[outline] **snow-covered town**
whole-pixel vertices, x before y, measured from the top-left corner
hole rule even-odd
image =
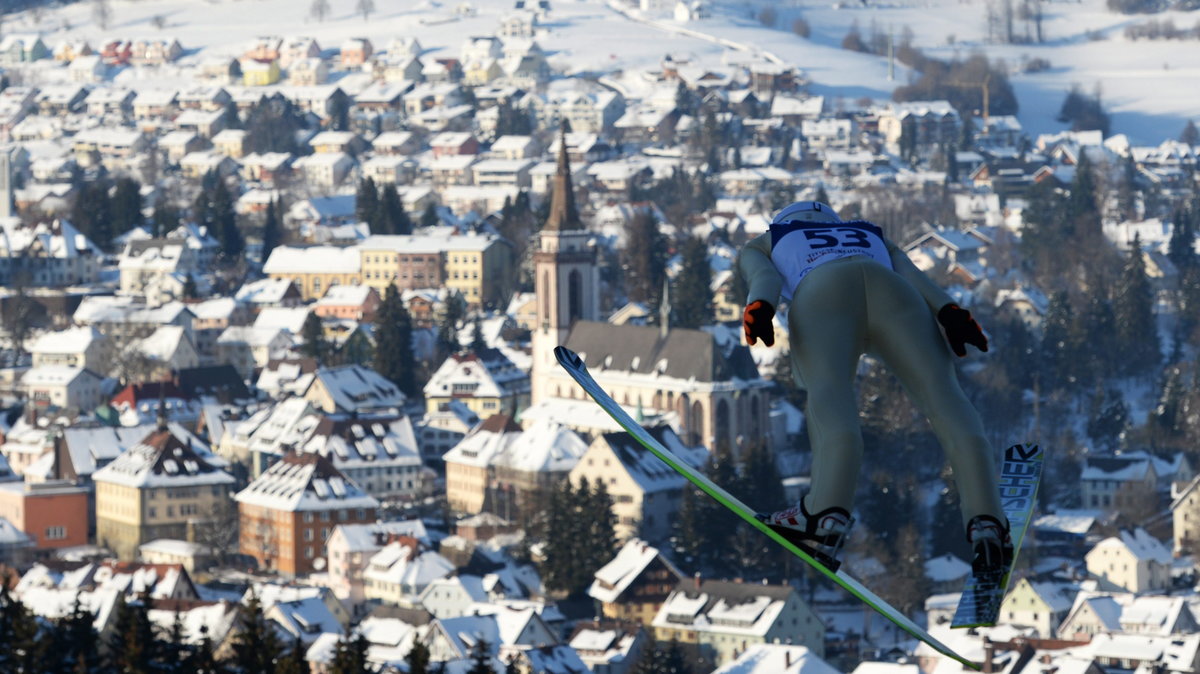
[[[1018,442],[1040,443],[1046,472],[995,627],[949,627],[973,564],[946,455],[918,406],[874,355],[859,362],[857,396],[865,456],[843,568],[979,670],[1007,674],[1195,673],[1200,670],[1200,301],[1200,90],[1196,88],[1200,8],[1123,0],[810,4],[767,0],[352,0],[28,0],[5,3],[0,28],[0,672],[499,673],[945,674],[972,670],[900,629],[704,494],[624,431],[554,360],[558,345],[579,354],[603,389],[680,461],[764,513],[791,506],[811,488],[810,388],[794,379],[788,337],[806,318],[779,313],[772,344],[746,342],[739,251],[793,201],[812,200],[880,226],[913,264],[979,320],[992,347],[957,360],[958,376],[996,452]]]

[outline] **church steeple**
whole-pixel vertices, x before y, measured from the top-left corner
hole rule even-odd
[[[554,181],[548,218],[542,231],[555,231],[582,230],[584,226],[580,219],[576,205],[567,151],[567,141],[566,136],[567,124],[564,119],[560,128],[560,146],[557,159],[557,170]]]

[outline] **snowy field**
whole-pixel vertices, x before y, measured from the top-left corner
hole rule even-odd
[[[946,0],[824,3],[714,0],[710,18],[680,25],[668,17],[641,17],[638,12],[621,12],[599,0],[552,0],[553,11],[537,41],[552,54],[551,63],[571,73],[603,75],[624,71],[623,84],[639,81],[632,73],[656,67],[666,53],[688,55],[699,63],[719,67],[731,44],[748,53],[762,51],[803,69],[812,81],[812,92],[847,101],[868,97],[885,99],[912,74],[898,65],[894,82],[888,80],[886,59],[844,51],[838,46],[854,21],[866,36],[874,23],[880,31],[911,29],[916,46],[935,58],[965,56],[977,48],[1014,66],[1032,58],[1045,58],[1052,67],[1037,74],[1014,74],[1012,80],[1019,99],[1021,121],[1032,134],[1061,130],[1054,118],[1068,89],[1076,83],[1089,93],[1098,87],[1113,118],[1113,133],[1127,133],[1136,144],[1151,144],[1177,137],[1188,119],[1200,119],[1200,41],[1129,41],[1123,36],[1126,25],[1170,18],[1179,29],[1192,29],[1200,19],[1200,11],[1133,17],[1107,12],[1103,0],[1044,3],[1043,45],[986,45],[985,2]],[[331,11],[323,22],[310,17],[310,0],[108,0],[111,16],[107,31],[96,24],[92,2],[4,17],[4,32],[40,32],[50,46],[63,39],[84,38],[97,45],[106,37],[176,36],[188,51],[185,62],[217,55],[239,55],[246,40],[258,35],[314,36],[326,50],[336,50],[346,38],[366,36],[381,50],[393,37],[416,36],[430,55],[456,56],[465,37],[492,34],[515,0],[373,0],[377,10],[366,20],[355,12],[356,0],[329,0]],[[140,73],[125,72],[118,79],[136,88],[163,85],[161,74],[139,80]],[[789,30],[795,17],[803,15],[812,28],[811,39],[800,39]],[[778,30],[763,27],[755,17],[767,5],[776,10]],[[464,17],[454,10],[467,3],[475,13]],[[1018,22],[1017,32],[1024,33],[1026,23]]]

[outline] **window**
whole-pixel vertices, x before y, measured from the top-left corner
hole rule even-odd
[[[320,522],[330,522],[330,515],[329,511],[325,510],[326,511],[321,511],[320,516]]]
[[[46,527],[45,538],[48,540],[60,540],[66,538],[66,527],[61,526]]]
[[[305,512],[303,518],[304,523],[313,523],[313,514],[310,510],[310,512]]]
[[[304,529],[304,541],[313,541],[314,537],[313,529]]]

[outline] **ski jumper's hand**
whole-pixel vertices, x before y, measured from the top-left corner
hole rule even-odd
[[[951,348],[957,356],[962,357],[966,355],[965,344],[971,344],[977,347],[982,352],[988,352],[988,341],[982,330],[969,311],[952,303],[946,305],[940,309],[937,315],[937,319],[944,328]]]
[[[763,300],[756,300],[745,307],[743,315],[743,325],[745,337],[749,345],[755,345],[757,339],[761,339],[766,347],[774,346],[774,336],[773,319],[776,311],[771,304]]]

